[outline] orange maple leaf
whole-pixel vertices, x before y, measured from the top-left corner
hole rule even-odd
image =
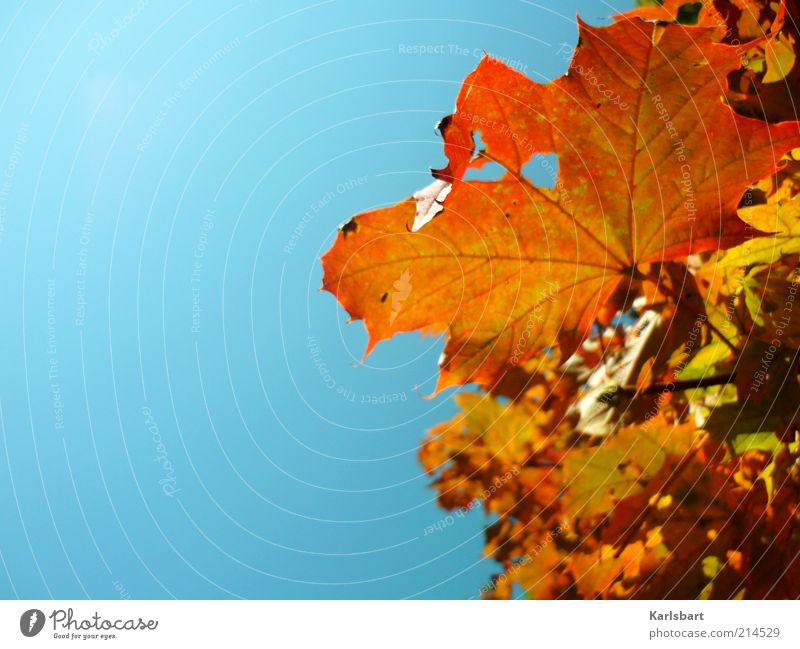
[[[615,289],[642,264],[683,258],[690,253],[729,247],[757,234],[738,218],[735,210],[747,186],[776,171],[782,155],[800,144],[799,122],[772,124],[738,115],[721,99],[727,90],[727,75],[742,65],[735,47],[714,42],[713,28],[660,25],[631,17],[601,29],[579,23],[580,38],[567,74],[546,85],[535,83],[496,60],[486,56],[467,78],[459,94],[455,113],[440,123],[449,165],[433,173],[439,180],[435,192],[444,210],[423,215],[429,222],[414,232],[408,227],[418,214],[415,199],[357,216],[346,225],[323,260],[323,288],[335,294],[354,319],[364,319],[369,338],[367,350],[395,333],[431,327],[446,328],[448,333],[437,389],[470,381],[492,386],[508,370],[558,342],[563,359],[574,351]],[[536,155],[552,153],[558,156],[559,172],[552,189],[536,187],[524,177],[525,167]],[[489,160],[501,164],[507,173],[497,182],[465,180],[465,173]],[[387,298],[404,271],[414,277],[414,287],[398,312]],[[486,149],[476,153],[474,132],[479,131]]]

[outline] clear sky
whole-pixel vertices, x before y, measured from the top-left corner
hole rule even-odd
[[[337,226],[359,211],[400,200],[429,182],[428,167],[442,166],[442,147],[432,128],[452,107],[461,81],[485,50],[542,82],[565,71],[567,63],[559,46],[576,40],[575,14],[596,25],[632,3],[621,0],[403,2],[245,0],[241,3],[124,0],[104,2],[3,2],[0,25],[0,260],[5,308],[0,321],[0,521],[0,596],[28,598],[472,598],[497,566],[482,557],[484,516],[477,510],[428,536],[424,529],[444,519],[415,455],[425,429],[453,415],[452,390],[429,401],[442,341],[410,334],[382,344],[360,365],[366,335],[320,287],[319,255],[331,245]]]

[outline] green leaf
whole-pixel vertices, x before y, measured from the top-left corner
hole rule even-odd
[[[800,200],[798,200],[798,179],[791,175],[785,178],[777,189],[765,200],[758,200],[759,192],[750,191],[745,195],[744,204],[738,211],[740,218],[757,230],[766,233],[773,233],[772,236],[758,236],[730,249],[720,256],[717,265],[722,268],[734,266],[750,266],[754,264],[769,264],[786,254],[795,254],[800,252]]]
[[[743,284],[746,305],[755,324],[760,328],[765,340],[771,341],[786,358],[786,363],[792,359],[789,349],[800,349],[800,275],[792,264],[781,262],[768,267],[755,267],[745,278]]]
[[[685,366],[677,376],[678,380],[697,380],[722,373],[718,367],[725,361],[729,361],[731,356],[730,350],[726,344],[716,339],[700,349],[697,353]]]
[[[749,401],[743,405],[736,403],[726,403],[716,407],[712,412],[702,427],[716,440],[728,442],[735,453],[740,454],[746,451],[758,449],[768,451],[774,451],[780,443],[775,433],[777,425],[777,415],[769,411],[764,411]]]

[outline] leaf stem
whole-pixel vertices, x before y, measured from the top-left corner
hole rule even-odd
[[[734,382],[736,378],[735,372],[729,374],[706,377],[701,379],[693,380],[676,381],[668,384],[654,384],[638,390],[634,387],[624,387],[617,390],[616,395],[627,397],[631,397],[669,392],[678,392],[692,389],[708,387],[718,385],[725,385]]]

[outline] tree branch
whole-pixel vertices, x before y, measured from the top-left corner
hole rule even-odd
[[[634,387],[623,387],[617,390],[616,395],[627,397],[633,397],[643,395],[657,394],[669,392],[678,392],[692,389],[703,388],[718,385],[725,385],[734,382],[736,378],[736,373],[713,376],[695,380],[676,381],[668,384],[654,384],[642,389],[638,390]]]

